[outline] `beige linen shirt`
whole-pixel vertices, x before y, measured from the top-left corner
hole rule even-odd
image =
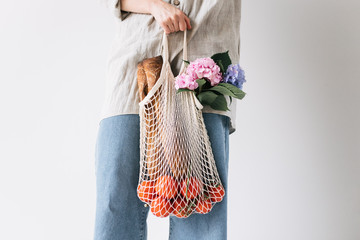
[[[128,12],[121,10],[121,5],[119,0],[107,0],[107,6],[112,12],[116,18],[117,23],[116,34],[113,40],[107,65],[105,88],[105,97],[101,113],[101,119],[115,115],[126,114],[139,114],[139,101],[137,81],[137,63],[145,58],[154,57],[161,54],[161,42],[163,34],[163,30],[152,15],[132,12]],[[187,31],[188,60],[193,62],[196,58],[209,57],[216,53],[229,50],[229,53],[232,63],[239,63],[240,51],[240,26],[241,0],[163,0],[173,5],[183,11],[190,19],[192,28]],[[183,31],[168,34],[169,56],[169,60],[174,76],[178,75],[182,63]],[[209,106],[204,106],[202,111],[206,112],[222,114],[230,117],[230,134],[234,132],[236,128],[236,104],[238,100],[233,98],[231,105],[227,97],[228,104],[230,111],[219,111],[211,109]]]

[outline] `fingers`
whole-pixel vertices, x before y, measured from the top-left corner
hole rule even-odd
[[[169,29],[172,34],[172,32],[185,31],[185,29],[191,29],[190,20],[187,16],[183,16],[185,17],[179,19],[179,20],[172,21],[166,24],[168,29]]]
[[[170,22],[169,24],[168,22],[168,26],[171,32],[175,32],[175,28],[174,24],[176,24],[174,22]]]
[[[179,23],[179,28],[181,31],[185,31],[186,27],[187,29],[187,24],[185,20],[181,21]]]
[[[173,32],[174,32],[174,27],[172,22],[168,23],[167,23],[166,27],[167,25],[167,31],[169,31],[165,33],[169,34]]]
[[[186,16],[185,15],[186,26],[187,24],[187,29],[191,29],[190,19]]]
[[[187,17],[185,13],[180,10],[172,6],[169,6],[173,9],[175,8],[175,10],[173,11],[166,10],[166,12],[162,14],[159,14],[159,17],[157,17],[157,14],[154,15],[156,19],[162,19],[158,21],[166,34],[169,34],[173,32],[184,31],[186,30],[184,29],[191,29],[190,19]]]
[[[190,20],[185,14],[184,14],[182,18],[180,18],[180,20],[175,23],[178,24],[178,27],[176,31],[182,30],[180,31],[185,31],[185,29],[191,29]]]
[[[163,29],[166,34],[170,34],[171,32],[170,28],[169,27],[165,22],[161,22],[160,25]]]
[[[168,26],[167,24],[165,28],[163,28],[166,34],[170,34],[172,32]]]
[[[174,26],[173,24],[174,28],[175,33],[176,32],[180,30],[179,26],[180,22],[178,21],[173,22]]]

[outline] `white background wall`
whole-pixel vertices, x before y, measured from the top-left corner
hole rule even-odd
[[[333,0],[256,0],[242,0],[241,47],[241,65],[245,68],[247,80],[243,88],[248,94],[238,105],[237,132],[230,137],[229,240],[360,240],[360,68],[360,2],[356,0],[337,1]],[[2,2],[0,9],[0,109],[1,113],[0,136],[0,239],[73,240],[87,240],[92,238],[95,209],[94,147],[103,95],[105,68],[109,46],[115,32],[114,18],[99,1],[79,1],[19,0]],[[149,214],[149,240],[167,239],[168,230],[167,219],[157,219]]]

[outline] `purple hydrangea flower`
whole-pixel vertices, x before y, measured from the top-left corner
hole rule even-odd
[[[239,88],[240,89],[242,89],[242,86],[245,81],[246,83],[244,71],[240,66],[239,64],[232,64],[230,65],[229,65],[223,78],[223,82],[231,84]]]

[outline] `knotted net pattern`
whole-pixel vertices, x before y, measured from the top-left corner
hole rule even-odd
[[[179,217],[187,217],[194,213],[208,213],[214,204],[222,200],[225,193],[216,166],[211,146],[202,114],[202,106],[193,92],[183,92],[177,93],[175,87],[175,79],[168,60],[168,40],[164,32],[162,43],[163,55],[163,62],[160,77],[144,99],[139,103],[140,127],[140,168],[137,192],[139,198],[151,207],[151,212],[158,217],[166,217],[172,215]],[[183,59],[187,60],[186,30],[184,30],[184,39]],[[179,75],[186,70],[183,62]]]

